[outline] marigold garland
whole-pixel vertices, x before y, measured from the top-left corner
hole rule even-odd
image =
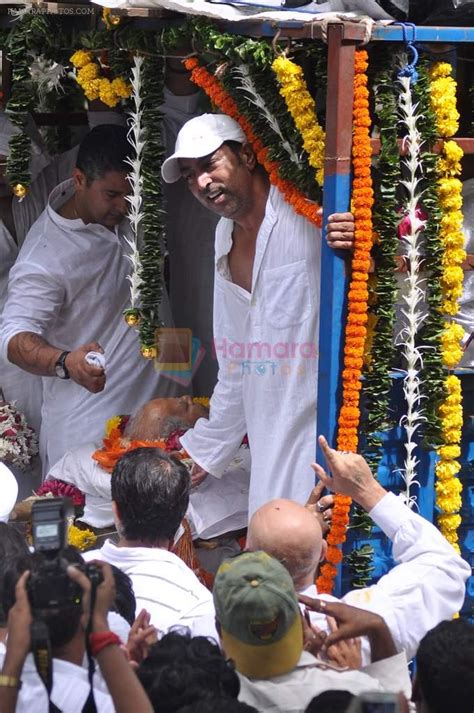
[[[315,102],[308,90],[305,82],[302,68],[286,57],[282,56],[276,58],[272,64],[272,68],[280,85],[280,93],[285,100],[288,109],[303,139],[303,146],[308,155],[309,164],[316,170],[316,179],[319,185],[323,185],[323,174],[325,143],[325,134],[317,119]]]
[[[318,204],[309,200],[289,181],[281,178],[278,169],[278,163],[269,159],[268,150],[263,144],[260,138],[255,135],[248,119],[241,114],[235,101],[222,86],[218,80],[195,58],[191,58],[184,61],[185,66],[191,73],[191,80],[205,92],[215,106],[238,122],[252,145],[258,161],[263,165],[268,174],[271,183],[278,188],[286,201],[292,206],[296,213],[300,214],[319,227],[321,226],[321,218]]]
[[[122,99],[127,99],[131,93],[131,85],[121,77],[110,80],[108,78],[101,76],[101,67],[99,63],[94,60],[93,53],[85,50],[78,50],[70,57],[70,61],[77,70],[75,76],[77,82],[83,90],[86,97],[89,101],[99,99],[108,106],[112,108],[116,106]]]
[[[462,184],[458,177],[461,172],[462,149],[453,141],[448,140],[458,129],[459,114],[456,105],[456,83],[452,75],[451,64],[440,62],[431,67],[430,103],[435,113],[438,132],[445,141],[436,164],[439,204],[442,214],[440,229],[440,237],[443,247],[441,285],[443,299],[442,310],[447,317],[441,339],[441,350],[443,365],[448,369],[454,369],[462,357],[461,340],[464,334],[463,328],[451,320],[459,310],[459,300],[463,290],[463,276],[462,264],[465,259],[462,206]],[[458,377],[452,374],[446,377],[444,384],[444,397],[438,411],[441,422],[442,446],[437,449],[438,461],[435,467],[436,481],[436,504],[439,510],[438,525],[441,532],[456,550],[460,552],[457,530],[461,522],[460,516],[462,484],[457,475],[461,468],[459,461],[461,436],[463,420],[461,383]]]
[[[368,297],[367,283],[370,265],[370,256],[372,245],[372,217],[373,195],[371,172],[371,159],[369,98],[367,73],[368,57],[366,50],[356,50],[355,55],[354,98],[353,109],[353,145],[352,149],[354,176],[352,203],[355,225],[355,244],[352,263],[352,272],[348,300],[348,315],[345,333],[342,405],[338,421],[337,449],[356,452],[358,444],[358,429],[360,418],[359,404],[365,340],[367,327]],[[331,593],[338,570],[336,566],[341,562],[342,554],[339,546],[345,542],[351,504],[351,498],[336,494],[331,528],[327,538],[328,545],[326,561],[321,568],[317,583],[318,592]]]
[[[80,551],[92,550],[97,541],[97,536],[91,530],[80,528],[74,525],[70,525],[68,529],[68,544],[76,548]]]

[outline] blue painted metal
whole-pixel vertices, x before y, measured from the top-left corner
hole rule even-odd
[[[434,42],[449,43],[474,42],[474,27],[434,27],[420,25],[416,27],[417,42]],[[372,40],[385,41],[403,41],[403,28],[394,24],[395,25],[374,25],[372,33]]]
[[[320,347],[317,410],[317,432],[325,436],[332,445],[335,441],[335,433],[340,400],[340,382],[344,321],[347,289],[346,284],[344,252],[335,251],[328,247],[323,236],[321,275],[321,283],[326,286],[321,288],[319,341]],[[324,225],[326,225],[328,216],[335,212],[344,212],[349,209],[351,185],[351,177],[347,175],[325,176],[324,187]],[[324,466],[324,458],[318,445],[316,456],[317,462]]]

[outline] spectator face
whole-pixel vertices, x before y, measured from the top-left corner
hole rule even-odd
[[[128,209],[126,197],[131,191],[126,172],[108,171],[101,177],[88,182],[85,175],[79,169],[75,169],[74,174],[76,193],[76,206],[84,222],[102,225],[113,230],[123,219],[127,215]]]
[[[212,154],[199,158],[183,158],[178,160],[182,176],[186,182],[190,191],[200,203],[213,212],[218,215],[236,220],[247,213],[252,203],[252,169],[255,164],[255,159],[248,145],[243,145],[237,154],[228,145],[224,144]]]

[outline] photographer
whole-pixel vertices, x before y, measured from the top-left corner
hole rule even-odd
[[[79,713],[84,710],[105,713],[109,711],[148,713],[152,709],[144,691],[120,648],[120,639],[108,629],[107,616],[115,597],[115,585],[111,568],[103,563],[95,563],[100,581],[95,590],[95,602],[91,613],[91,598],[92,586],[90,578],[78,568],[71,565],[67,566],[67,576],[82,594],[73,598],[63,607],[41,611],[41,618],[47,629],[52,656],[52,681],[49,710],[67,713]],[[38,618],[38,612],[32,611],[29,601],[31,597],[31,582],[43,572],[44,556],[35,554],[11,562],[5,574],[3,601],[5,612],[9,612],[7,648],[0,683],[0,709],[3,713],[28,711],[48,711],[46,688],[36,675],[25,671],[20,682],[24,662],[30,649],[36,647],[31,639],[32,621]],[[89,622],[91,634],[89,638],[90,649],[98,663],[110,693],[89,684],[87,672],[81,665],[86,651],[86,632]],[[41,655],[38,659],[44,665],[44,659]]]

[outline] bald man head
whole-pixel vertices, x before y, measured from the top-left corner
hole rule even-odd
[[[267,503],[256,511],[250,521],[247,536],[247,549],[253,551],[262,550],[278,559],[288,570],[292,578],[297,591],[301,591],[313,583],[319,563],[326,550],[326,544],[323,539],[320,524],[314,515],[303,506],[290,500],[282,499],[276,499]]]

